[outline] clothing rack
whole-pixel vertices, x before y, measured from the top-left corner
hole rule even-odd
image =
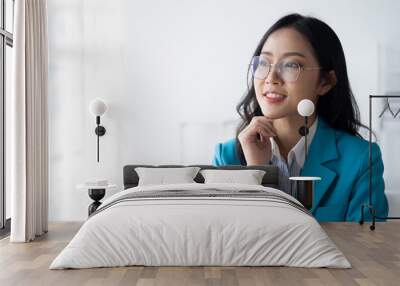
[[[370,230],[375,230],[375,223],[376,219],[381,219],[385,220],[390,219],[400,219],[400,217],[384,217],[376,216],[376,211],[372,202],[372,143],[372,98],[386,98],[386,103],[384,108],[378,117],[381,118],[386,111],[390,111],[389,112],[394,119],[400,113],[400,109],[394,113],[391,107],[389,102],[389,98],[400,98],[400,95],[369,95],[369,200],[368,204],[361,204],[361,218],[359,222],[361,226],[364,222],[364,208],[368,208],[369,212],[372,217],[372,223],[370,226]]]

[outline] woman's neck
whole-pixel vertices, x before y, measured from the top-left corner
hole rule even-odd
[[[298,116],[280,118],[273,121],[273,124],[277,131],[277,135],[274,139],[279,147],[280,152],[282,157],[287,161],[287,157],[289,152],[297,143],[300,140],[301,136],[299,133],[299,128],[305,124],[304,117],[297,115]],[[316,114],[314,114],[308,118],[308,122],[307,126],[310,127],[314,122],[316,118]]]

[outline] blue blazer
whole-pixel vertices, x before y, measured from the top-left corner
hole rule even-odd
[[[300,176],[319,176],[323,180],[315,182],[313,206],[311,212],[318,221],[359,221],[361,216],[361,205],[369,201],[369,142],[365,140],[342,131],[331,128],[325,121],[319,118],[317,129],[309,150],[307,159],[301,171]],[[384,191],[385,187],[383,177],[384,167],[379,146],[373,142],[372,149],[372,185],[373,195],[372,200],[377,216],[386,217],[388,213],[388,204]],[[214,166],[225,165],[242,165],[236,153],[235,138],[219,144],[215,147],[215,154],[212,162]],[[364,213],[365,220],[372,219],[366,207]]]

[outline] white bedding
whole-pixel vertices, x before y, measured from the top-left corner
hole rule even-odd
[[[50,265],[50,269],[105,267],[134,265],[157,266],[192,266],[196,265],[233,266],[280,266],[350,268],[350,264],[344,256],[313,217],[290,205],[254,198],[186,198],[156,198],[145,200],[124,201],[108,207],[88,219],[71,241]],[[183,184],[148,186],[140,186],[122,191],[105,200],[100,208],[120,197],[131,192],[163,190],[201,190],[205,188],[217,188],[227,190],[262,190],[278,194],[298,203],[294,198],[276,189],[253,185],[231,184],[207,184],[189,183]]]

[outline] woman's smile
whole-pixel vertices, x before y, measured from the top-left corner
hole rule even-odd
[[[269,103],[280,103],[284,101],[287,97],[288,96],[279,93],[273,92],[268,92],[268,91],[263,94],[263,98]]]

